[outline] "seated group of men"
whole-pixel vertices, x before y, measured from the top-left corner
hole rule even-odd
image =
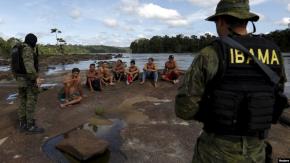
[[[120,82],[121,80],[125,80],[127,85],[129,85],[135,81],[139,79],[139,73],[140,73],[139,69],[135,64],[135,60],[131,60],[130,65],[126,70],[122,60],[118,60],[111,70],[109,67],[109,64],[105,62],[101,64],[101,66],[96,69],[95,64],[90,64],[89,70],[88,70],[86,75],[87,79],[86,84],[90,91],[102,91],[102,86],[115,85],[114,81],[115,82]],[[59,106],[62,108],[78,103],[82,100],[83,95],[81,87],[81,82],[80,71],[78,68],[74,68],[71,75],[66,76],[64,80],[64,88],[62,98],[62,102]],[[178,68],[178,67],[173,55],[170,55],[167,62],[166,61],[164,70],[161,74],[161,78],[166,81],[172,82],[174,84],[178,83],[178,78],[180,74]],[[157,66],[154,62],[154,58],[149,58],[147,63],[144,65],[143,72],[140,84],[144,84],[147,79],[153,79],[155,88],[157,87],[158,75],[158,70]]]

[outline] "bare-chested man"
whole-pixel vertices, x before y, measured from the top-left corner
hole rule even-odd
[[[88,69],[86,76],[87,74],[87,80],[86,84],[89,88],[92,93],[94,90],[99,91],[101,91],[102,87],[101,89],[101,79],[99,70],[96,70],[95,64],[90,64],[90,66],[89,71]]]
[[[81,87],[81,85],[80,70],[77,68],[73,68],[72,70],[72,74],[66,75],[63,82],[64,84],[65,102],[61,104],[60,105],[61,109],[62,108],[75,104],[79,103],[82,100],[83,94]]]
[[[113,82],[113,76],[111,72],[111,69],[109,69],[108,63],[104,62],[101,67],[100,69],[101,75],[102,73],[102,78],[101,80],[102,84],[106,85],[104,86],[111,85],[115,85]]]
[[[157,87],[158,74],[158,70],[157,66],[154,62],[154,59],[153,58],[149,58],[148,61],[149,62],[145,64],[143,70],[142,80],[140,84],[144,84],[144,83],[146,79],[146,78],[150,78],[154,80],[154,87]]]
[[[128,69],[126,72],[127,76],[127,79],[126,83],[127,85],[131,84],[131,83],[139,78],[139,69],[135,64],[135,60],[131,60],[130,64],[130,68],[129,66]]]
[[[163,80],[171,82],[174,84],[178,83],[178,78],[180,75],[176,61],[174,60],[174,56],[172,55],[170,55],[167,62],[166,61],[164,71],[162,76],[161,76]]]
[[[125,74],[125,68],[123,64],[122,60],[117,60],[117,61],[113,69],[114,77],[117,82],[121,82],[119,81],[122,80],[124,78]]]

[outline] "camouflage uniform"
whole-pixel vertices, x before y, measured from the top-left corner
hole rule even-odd
[[[18,88],[20,101],[20,105],[18,110],[18,114],[19,120],[27,121],[27,123],[33,123],[34,114],[36,106],[37,99],[38,93],[38,88],[36,84],[37,72],[34,66],[33,52],[34,53],[35,53],[35,49],[31,47],[24,43],[23,46],[23,51],[22,56],[24,64],[27,74],[25,75],[17,75],[16,73],[16,79],[18,84]]]
[[[203,131],[197,140],[195,148],[192,162],[197,163],[247,163],[251,162],[260,163],[265,163],[265,141],[255,137],[239,136],[233,136],[219,135]],[[211,80],[212,80],[217,73],[219,64],[219,60],[218,55],[213,46],[208,46],[201,50],[192,63],[185,75],[184,80],[179,90],[175,100],[175,111],[177,116],[186,120],[194,120],[194,117],[199,110],[199,103],[204,93],[206,84]],[[207,20],[212,21],[216,20],[216,16],[228,15],[245,20],[257,21],[260,18],[254,14],[249,12],[249,4],[248,0],[221,0],[218,5],[216,10],[216,14],[208,18]],[[238,7],[233,7],[236,3],[240,3]],[[242,6],[245,8],[238,8]]]
[[[196,145],[192,162],[197,163],[234,163],[238,162],[241,163],[246,162],[244,163],[254,162],[261,163],[265,162],[265,146],[264,141],[258,138],[248,137],[230,137],[217,135],[210,133],[203,132],[198,139]],[[177,116],[183,119],[189,120],[193,120],[195,115],[199,109],[198,104],[204,92],[205,85],[208,81],[212,79],[217,72],[218,68],[218,63],[219,61],[216,52],[212,46],[209,46],[201,50],[200,54],[195,58],[192,64],[186,74],[182,85],[179,89],[179,91],[176,97],[176,101],[175,108]]]

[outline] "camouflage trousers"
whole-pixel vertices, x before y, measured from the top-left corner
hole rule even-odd
[[[26,120],[28,124],[29,123],[33,123],[34,116],[37,100],[38,92],[38,88],[35,86],[28,86],[26,87],[19,87],[18,89],[20,101],[20,105],[18,109],[18,116],[19,120]]]
[[[238,137],[226,136],[222,136],[203,132],[198,139],[194,150],[194,154],[192,162],[195,163],[265,163],[265,145],[264,141],[254,137],[250,137],[242,136]]]

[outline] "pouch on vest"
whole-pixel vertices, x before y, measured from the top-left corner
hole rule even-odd
[[[214,122],[210,122],[215,125],[220,126],[229,127],[229,130],[237,121],[237,112],[243,99],[243,95],[241,94],[236,93],[227,91],[216,90],[212,95],[212,107],[211,116],[209,117],[213,117],[207,120],[211,121],[216,121]]]
[[[11,69],[14,74],[26,74],[26,71],[23,60],[22,55],[23,46],[20,44],[15,45],[12,49],[11,54]]]
[[[271,126],[273,110],[273,107],[275,102],[274,98],[274,94],[269,92],[260,92],[258,93],[250,93],[248,96],[248,109],[250,116],[249,115],[250,118],[248,124],[249,125],[248,128],[250,130],[255,130],[253,131],[261,130],[261,131],[269,129]]]

